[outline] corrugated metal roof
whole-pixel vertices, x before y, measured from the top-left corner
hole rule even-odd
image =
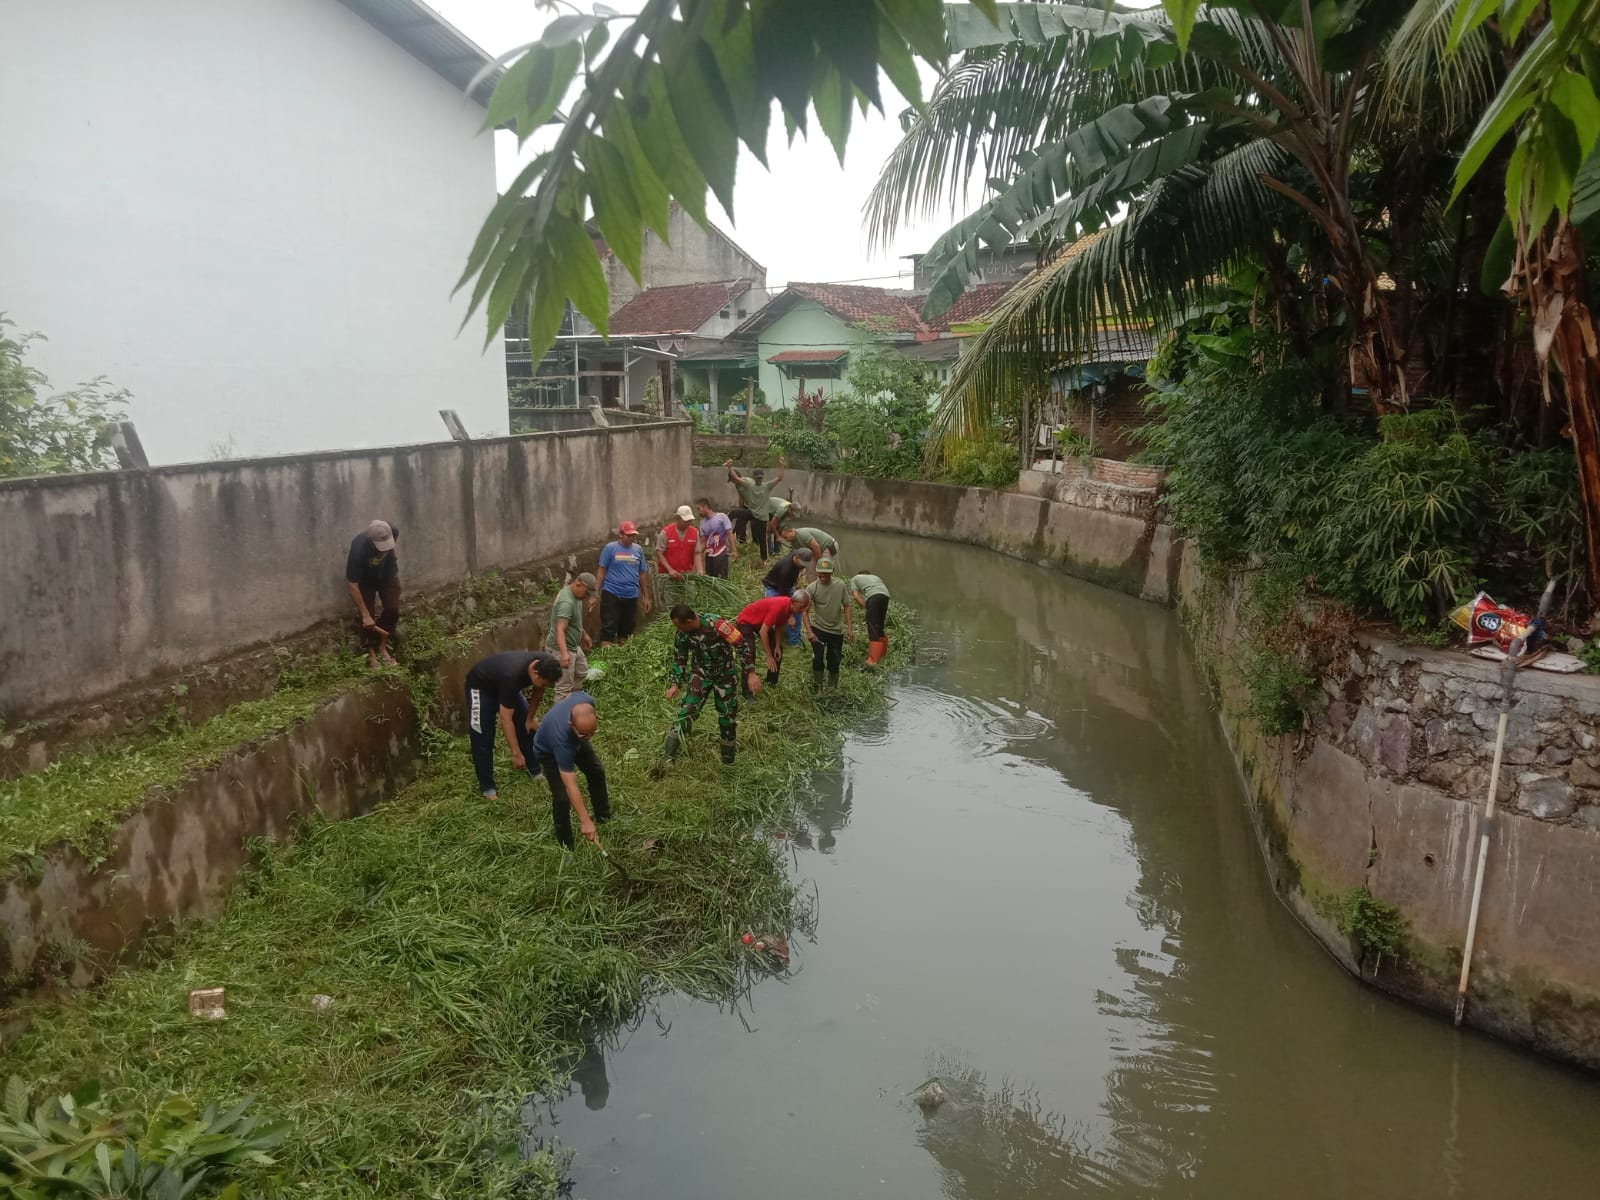
[[[347,7],[463,92],[477,74],[493,63],[494,59],[421,0],[339,0]],[[481,104],[486,104],[501,73],[497,66],[474,90],[472,98]]]
[[[781,352],[768,358],[768,363],[829,363],[838,361],[848,355],[848,349],[817,349],[815,350],[790,350]]]

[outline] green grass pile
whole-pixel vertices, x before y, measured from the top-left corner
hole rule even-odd
[[[202,1103],[256,1096],[253,1112],[293,1126],[273,1168],[250,1168],[244,1194],[349,1198],[553,1194],[559,1172],[549,1152],[519,1158],[519,1112],[528,1096],[564,1077],[579,1028],[625,1019],[652,990],[673,989],[720,999],[739,987],[752,958],[737,941],[745,928],[788,929],[805,916],[763,826],[787,819],[797,782],[836,756],[845,725],[883,703],[880,678],[848,670],[839,691],[813,694],[807,664],[743,709],[736,765],[720,765],[711,705],[664,779],[649,774],[676,707],[665,699],[672,627],[658,620],[628,646],[594,653],[609,669],[595,689],[601,724],[594,743],[607,767],[616,814],[601,836],[635,881],[628,888],[585,842],[570,856],[554,841],[547,787],[513,771],[501,747],[499,800],[480,798],[463,739],[395,800],[360,819],[312,825],[290,845],[264,848],[262,865],[242,881],[222,920],[183,933],[165,959],[116,971],[94,992],[24,1012],[27,1030],[4,1048],[5,1067],[34,1086],[69,1087],[98,1078],[113,1101],[139,1108],[172,1091]],[[225,986],[228,1018],[213,1023],[187,1013],[189,988]],[[745,593],[760,595],[753,563],[738,580]]]

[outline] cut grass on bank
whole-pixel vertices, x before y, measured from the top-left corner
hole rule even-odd
[[[548,1152],[519,1160],[520,1113],[528,1096],[565,1076],[579,1027],[622,1020],[653,990],[678,989],[703,997],[727,997],[753,959],[737,940],[743,929],[787,930],[805,918],[763,825],[785,819],[797,782],[836,755],[845,725],[882,704],[881,680],[847,669],[839,691],[812,693],[807,662],[792,662],[783,683],[743,709],[736,765],[718,763],[714,712],[708,710],[663,780],[648,777],[676,705],[663,699],[673,628],[659,620],[625,648],[594,653],[609,669],[595,689],[601,724],[594,743],[608,769],[616,814],[601,836],[635,882],[629,889],[585,842],[570,856],[553,841],[548,789],[500,761],[500,798],[481,799],[462,740],[394,801],[359,819],[312,826],[292,846],[265,849],[263,865],[242,883],[222,921],[189,931],[165,962],[117,971],[97,992],[30,1012],[30,1029],[5,1051],[8,1070],[59,1090],[98,1077],[116,1102],[134,1106],[173,1091],[202,1103],[256,1096],[252,1112],[292,1125],[275,1167],[248,1168],[244,1194],[349,1198],[553,1194],[559,1173]],[[199,1021],[185,1009],[190,987],[226,987],[227,1020]],[[745,591],[755,590],[753,563],[740,574]],[[331,1007],[312,1008],[313,995],[332,996]],[[852,667],[865,655],[859,641],[849,653]]]
[[[286,663],[273,695],[236,704],[210,719],[191,725],[176,715],[153,729],[63,756],[45,768],[0,782],[0,878],[26,868],[52,847],[68,843],[96,865],[107,852],[114,829],[147,797],[217,763],[239,747],[282,732],[312,717],[326,701],[375,680],[409,681],[424,712],[437,685],[435,672],[441,658],[463,651],[497,619],[514,612],[543,606],[554,593],[554,586],[513,585],[492,575],[430,597],[405,621],[403,666],[373,674],[361,653],[338,652]]]
[[[11,873],[52,846],[69,843],[96,864],[103,857],[116,826],[151,790],[176,784],[186,776],[213,765],[237,747],[288,728],[312,716],[325,701],[370,677],[354,656],[342,656],[306,673],[304,682],[264,698],[241,703],[195,726],[174,719],[167,727],[68,755],[40,770],[0,782],[0,876]]]

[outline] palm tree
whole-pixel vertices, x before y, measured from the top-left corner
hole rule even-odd
[[[1311,27],[1278,4],[1213,5],[1200,13],[1181,56],[1177,28],[1157,11],[1128,13],[1073,1],[1003,9],[999,26],[973,18],[949,23],[952,49],[962,53],[885,166],[868,208],[869,228],[879,242],[960,189],[977,169],[994,181],[992,197],[938,240],[923,263],[936,274],[929,310],[948,304],[965,287],[983,246],[1027,241],[1040,247],[1042,265],[995,308],[988,328],[958,365],[940,413],[941,432],[970,435],[988,423],[998,404],[1037,385],[1042,373],[1081,352],[1102,324],[1177,319],[1247,261],[1261,266],[1268,301],[1292,336],[1341,321],[1349,331],[1349,366],[1378,414],[1406,407],[1412,379],[1426,374],[1426,345],[1418,326],[1427,305],[1459,290],[1444,204],[1458,147],[1497,80],[1482,38],[1447,56],[1450,10],[1446,0],[1422,0],[1408,9],[1385,0],[1346,6],[1336,27]]]

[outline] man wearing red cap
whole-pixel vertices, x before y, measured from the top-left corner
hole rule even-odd
[[[642,585],[650,568],[643,547],[637,543],[637,527],[633,521],[623,521],[619,528],[619,538],[605,546],[600,555],[596,574],[600,593],[601,646],[624,643],[634,632],[641,607],[646,615],[650,610],[649,592]]]
[[[347,557],[347,587],[357,610],[356,629],[359,640],[368,655],[369,668],[376,669],[382,664],[394,665],[395,661],[386,646],[396,632],[400,613],[401,591],[396,553],[397,528],[382,520],[374,520],[352,540]]]

